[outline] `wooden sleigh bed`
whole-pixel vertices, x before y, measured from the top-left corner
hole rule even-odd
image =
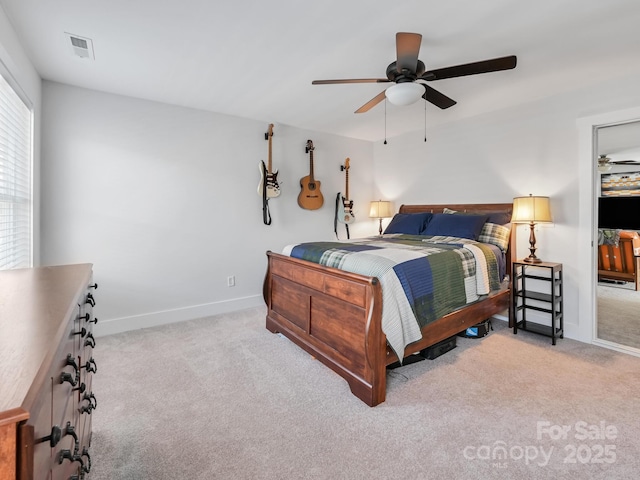
[[[380,283],[377,278],[364,276],[267,251],[268,265],[263,292],[267,307],[266,328],[273,333],[281,333],[344,378],[354,395],[371,407],[385,401],[387,366],[399,360],[393,350],[388,345],[381,326],[382,306],[382,295]],[[481,321],[510,309],[510,290],[506,280],[499,289],[479,300],[422,327],[422,339],[407,346],[404,357],[411,355],[454,335]],[[398,213],[441,212],[446,207],[462,212],[511,211],[512,203],[504,204],[402,205]],[[510,275],[515,243],[515,233],[513,228],[506,254],[506,273]]]

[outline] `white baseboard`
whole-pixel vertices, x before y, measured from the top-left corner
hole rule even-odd
[[[592,343],[594,345],[606,348],[638,357],[640,357],[640,349],[608,341],[599,339],[594,339]]]
[[[507,322],[509,321],[508,314],[508,313],[504,314],[496,314],[491,317],[494,319],[495,319]]]
[[[264,305],[264,301],[261,295],[254,296],[181,308],[132,316],[99,321],[94,327],[94,336],[103,336],[172,323],[206,317],[259,306]]]

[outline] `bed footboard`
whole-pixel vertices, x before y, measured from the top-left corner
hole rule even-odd
[[[384,401],[386,392],[386,338],[381,329],[381,288],[377,279],[344,272],[268,251],[268,268],[264,285],[264,295],[268,310],[265,327],[272,332],[281,333],[344,378],[348,383],[353,394],[371,407]]]
[[[381,325],[382,296],[381,287],[376,278],[362,276],[267,251],[268,266],[263,293],[268,309],[265,328],[274,333],[281,333],[340,375],[347,381],[353,394],[371,407],[386,401],[386,366],[399,359],[387,343]],[[405,356],[418,352],[459,332],[487,318],[507,310],[510,305],[510,292],[508,288],[492,293],[482,300],[455,311],[422,328],[423,339],[406,346]]]

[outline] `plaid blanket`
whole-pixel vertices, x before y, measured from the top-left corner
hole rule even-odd
[[[362,275],[377,277],[381,284],[383,300],[382,311],[382,329],[390,346],[402,360],[407,345],[422,338],[421,327],[472,302],[500,287],[498,262],[494,250],[485,244],[462,238],[409,235],[401,234],[386,234],[381,237],[373,237],[345,241],[304,243],[285,247],[283,254]]]

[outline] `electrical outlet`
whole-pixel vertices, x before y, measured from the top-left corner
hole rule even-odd
[[[227,279],[227,285],[228,287],[232,287],[235,286],[235,276],[229,276]]]

